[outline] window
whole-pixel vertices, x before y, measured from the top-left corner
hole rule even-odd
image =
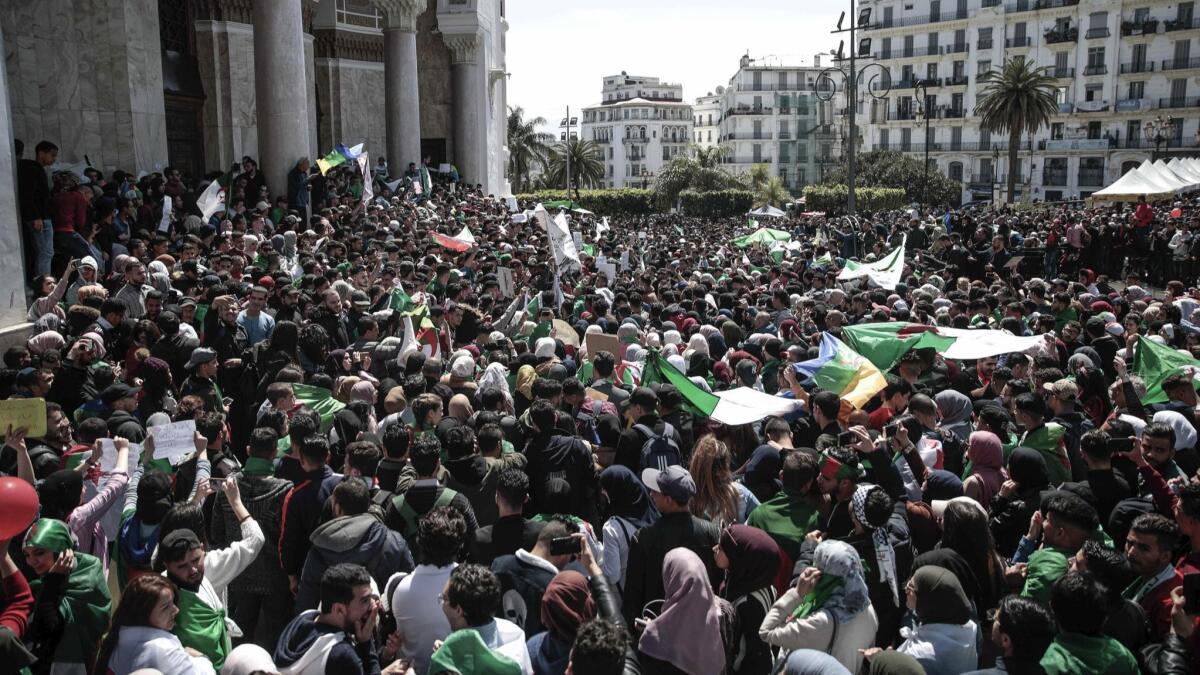
[[[948,169],[949,178],[954,182],[963,183],[963,164],[960,162],[950,162]]]
[[[789,185],[788,180],[788,170],[784,167],[780,167],[779,172],[779,176],[786,187]]]
[[[1104,11],[1100,12],[1094,12],[1089,15],[1089,33],[1098,29],[1103,29],[1107,27],[1108,12]]]
[[[670,158],[670,146],[663,146],[662,151],[662,157],[663,161],[668,161]]]
[[[1138,24],[1146,22],[1150,20],[1150,7],[1136,8],[1133,14],[1133,22]]]
[[[939,45],[939,34],[936,32],[931,32],[927,36],[929,53],[931,54],[935,53]]]
[[[786,71],[782,71],[778,73],[778,88],[781,90],[786,90],[788,87],[788,75]]]
[[[1101,46],[1096,47],[1089,47],[1087,54],[1087,64],[1089,68],[1096,68],[1104,66],[1105,60],[1105,47]]]
[[[911,136],[911,129],[907,127],[901,129],[901,140],[900,142],[902,151],[907,151],[911,150],[912,139]]]
[[[1187,79],[1183,78],[1170,80],[1171,88],[1171,98],[1175,105],[1182,105],[1182,101],[1187,97]]]
[[[1139,139],[1141,135],[1140,126],[1141,125],[1140,120],[1128,120],[1126,127],[1126,137],[1130,147],[1137,147],[1136,143]]]
[[[957,80],[961,79],[965,74],[965,62],[960,60],[958,61],[954,61],[952,65],[952,76]]]
[[[1087,138],[1093,140],[1101,138],[1101,121],[1089,121],[1087,129]]]
[[[990,60],[979,60],[978,65],[977,74],[981,75],[991,71],[991,67],[992,65]]]
[[[1025,40],[1027,33],[1027,24],[1024,22],[1017,22],[1014,26],[1014,45],[1018,46],[1022,46]]]
[[[890,130],[887,128],[881,128],[879,131],[879,141],[882,148],[886,149],[889,143]]]
[[[1136,100],[1144,98],[1144,93],[1145,81],[1137,81],[1129,83],[1127,99]]]
[[[762,145],[757,143],[756,143],[752,145],[752,154],[753,162],[757,163],[762,161]]]
[[[1054,122],[1051,124],[1050,135],[1050,140],[1062,140],[1064,132],[1064,123],[1060,122]]]
[[[1084,100],[1089,102],[1102,100],[1103,85],[1098,83],[1094,84],[1087,84],[1085,90],[1085,98]]]
[[[1056,74],[1061,74],[1065,72],[1068,66],[1069,51],[1055,52],[1055,68]]]
[[[938,64],[935,62],[927,64],[927,68],[926,79],[932,83],[938,79]]]
[[[951,150],[961,150],[962,144],[962,127],[951,127]]]

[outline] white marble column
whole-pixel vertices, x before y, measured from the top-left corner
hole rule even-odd
[[[30,324],[26,322],[26,308],[24,260],[17,199],[16,180],[16,167],[14,151],[9,83],[7,69],[0,66],[0,288],[4,289],[0,294],[0,348],[23,344],[28,335]],[[33,146],[36,142],[26,142],[25,157],[33,156]],[[0,54],[6,53],[2,33],[0,33]]]
[[[454,142],[451,160],[455,165],[464,181],[471,184],[487,182],[485,157],[486,153],[486,137],[483,131],[483,125],[486,120],[484,109],[488,97],[479,62],[480,40],[477,33],[443,33],[443,38],[452,54],[454,102],[453,114]]]
[[[427,7],[427,0],[374,0],[374,4],[384,13],[386,24],[384,31],[385,41],[385,108],[388,166],[392,177],[401,176],[410,162],[421,162],[421,134],[416,35],[416,21]]]
[[[256,0],[253,4],[255,84],[259,156],[258,160],[273,198],[287,193],[286,175],[300,158],[307,156],[309,146],[308,109],[302,11],[301,0]]]

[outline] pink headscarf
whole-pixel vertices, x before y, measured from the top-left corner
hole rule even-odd
[[[971,475],[978,477],[981,490],[980,501],[986,510],[993,496],[997,494],[1005,478],[1003,467],[1004,460],[1002,442],[996,434],[988,431],[976,431],[970,434],[966,456],[972,462]]]
[[[721,634],[721,612],[709,582],[704,564],[693,551],[681,547],[670,550],[665,557],[663,567],[665,600],[659,615],[649,622],[639,641],[639,650],[652,657],[668,662],[690,675],[718,675],[724,670],[725,658]]]
[[[36,355],[40,355],[51,349],[59,349],[65,344],[65,340],[61,334],[55,331],[45,331],[34,336],[27,341],[27,345],[30,351]]]

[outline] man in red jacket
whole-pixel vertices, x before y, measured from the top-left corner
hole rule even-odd
[[[1148,512],[1135,519],[1126,539],[1126,556],[1138,578],[1124,591],[1123,596],[1140,604],[1144,610],[1150,623],[1154,641],[1161,641],[1170,632],[1173,603],[1171,592],[1183,584],[1183,574],[1174,567],[1172,557],[1181,535],[1178,523],[1160,514]]]

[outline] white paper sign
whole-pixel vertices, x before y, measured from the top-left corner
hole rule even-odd
[[[113,439],[103,437],[100,441],[103,453],[100,459],[100,467],[103,472],[107,473],[113,471],[115,467],[117,458],[117,451]],[[128,466],[134,466],[139,463],[142,453],[142,444],[129,443],[129,455]]]
[[[158,232],[168,232],[170,225],[170,219],[173,208],[173,197],[167,195],[163,201],[162,216],[158,228]]]
[[[513,297],[514,289],[515,291],[512,270],[506,267],[497,268],[497,279],[501,293],[505,298],[509,298]]]
[[[612,284],[614,280],[617,270],[615,264],[606,260],[602,262],[598,260],[596,264],[597,269],[607,277],[609,283]]]
[[[519,206],[517,200],[515,196],[505,197],[506,204],[508,209],[511,213],[515,213],[519,210]]]
[[[447,174],[451,173],[451,165],[448,163],[439,163],[438,172],[442,174]]]
[[[148,432],[154,439],[154,452],[153,459],[168,459],[173,464],[179,463],[184,457],[195,452],[194,436],[196,428],[194,419],[169,424],[150,427]]]
[[[581,232],[577,231],[572,231],[571,233],[573,242],[574,242],[577,251],[581,251],[583,247],[583,240]]]

